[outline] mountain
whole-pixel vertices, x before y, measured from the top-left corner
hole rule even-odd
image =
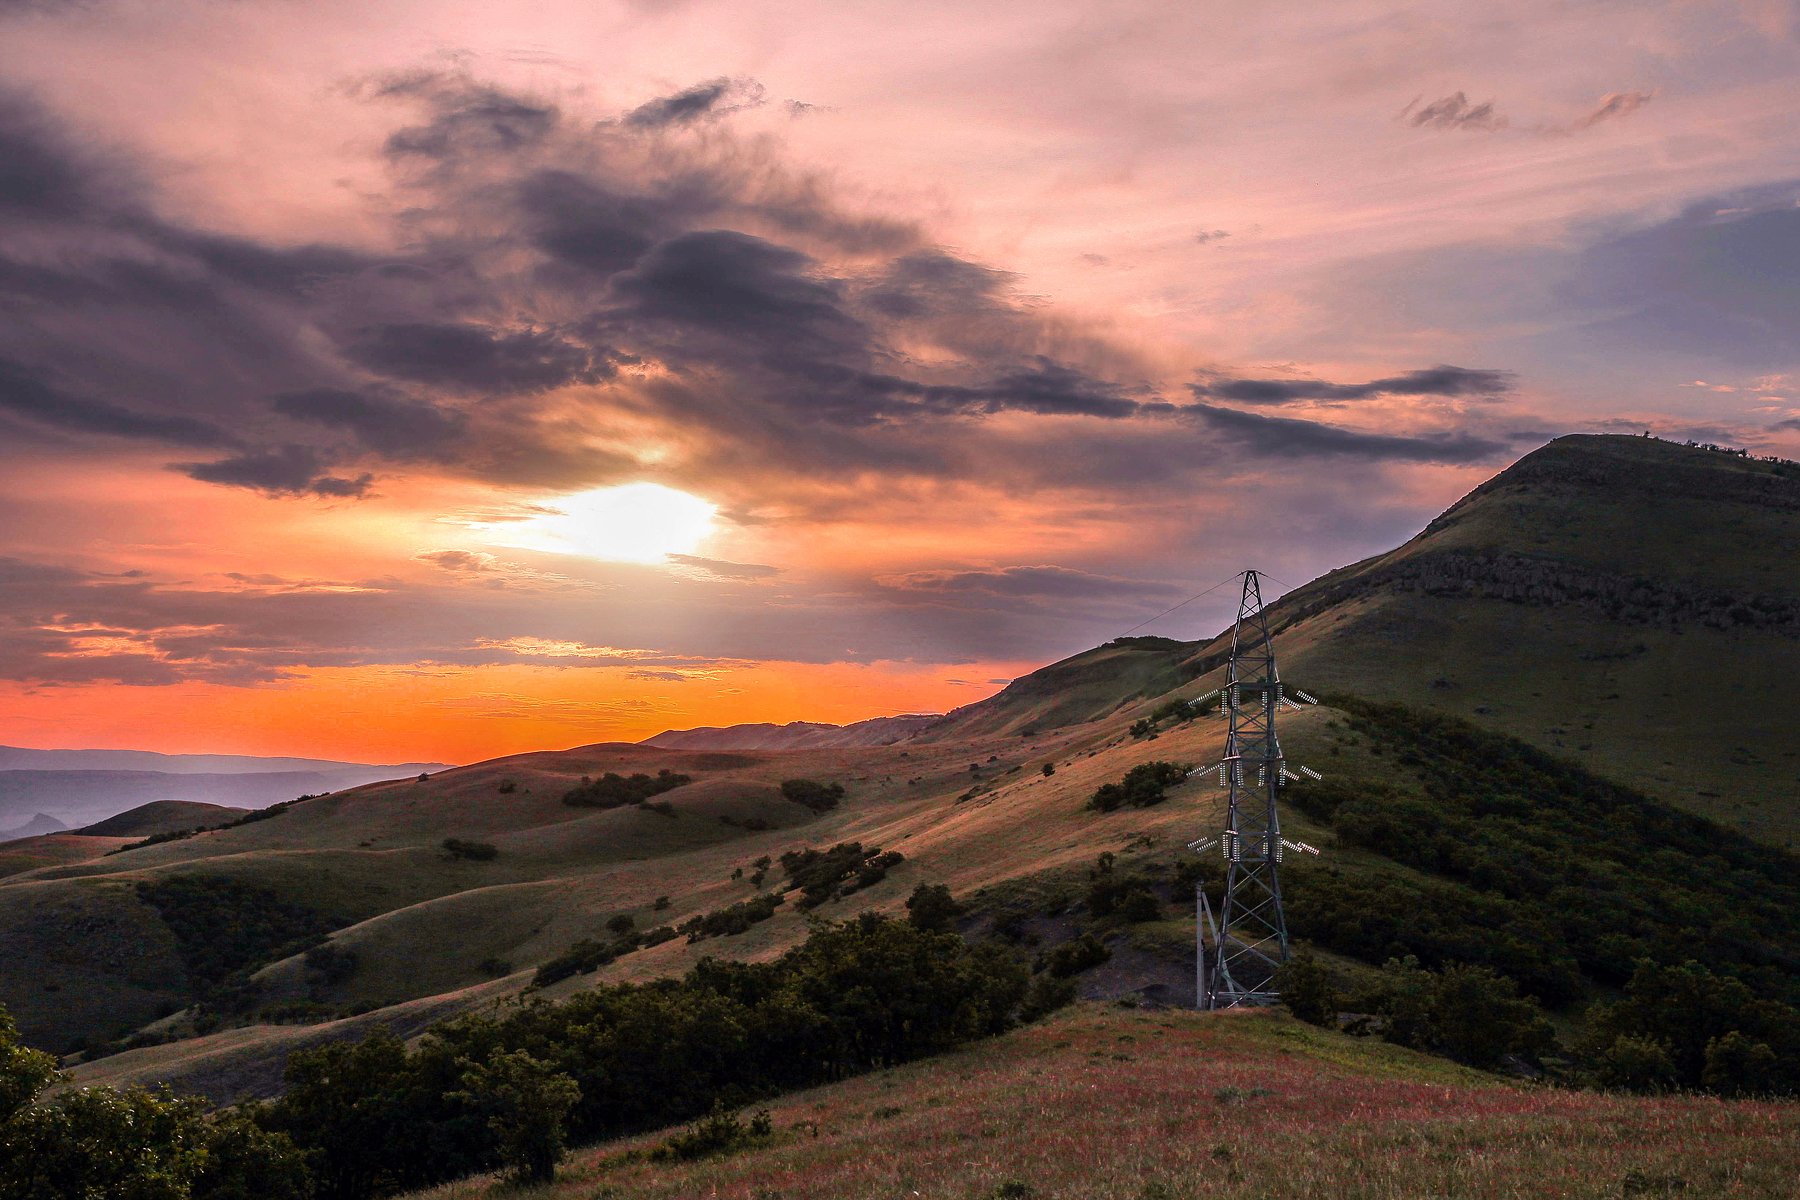
[[[186,801],[154,801],[111,817],[77,831],[80,835],[94,837],[144,837],[193,829],[209,829],[227,824],[247,814],[249,809]]]
[[[756,723],[666,731],[643,740],[640,745],[669,749],[694,750],[771,750],[882,746],[906,740],[940,720],[939,715],[902,715],[870,719],[845,726],[799,721],[786,724]]]
[[[255,808],[307,794],[330,792],[382,779],[402,778],[444,769],[442,764],[369,765],[321,761],[308,769],[271,769],[270,764],[301,760],[239,760],[263,765],[244,771],[212,772],[195,770],[196,762],[178,762],[172,771],[111,768],[0,768],[0,822],[17,821],[38,810],[72,825],[87,825],[143,803],[163,800],[197,802]],[[75,761],[133,761],[171,757],[133,751],[14,751],[0,761],[60,761],[72,755]],[[208,759],[232,756],[185,756]]]
[[[8,841],[61,832],[68,828],[64,823],[42,812],[36,814],[24,824],[10,829],[0,830],[0,842]]]
[[[247,773],[368,771],[381,772],[380,779],[443,769],[449,764],[435,763],[369,764],[321,759],[214,754],[170,754],[152,751],[109,749],[36,749],[0,746],[0,770],[86,771],[90,770],[147,771],[168,774],[243,774]]]
[[[1140,763],[1217,761],[1224,726],[1179,704],[1218,686],[1230,639],[1125,638],[1041,669],[890,744],[744,748],[617,743],[522,755],[344,790],[271,810],[264,818],[80,862],[50,860],[0,881],[1,996],[36,1045],[114,1049],[77,1069],[83,1082],[169,1081],[222,1099],[277,1090],[286,1050],[387,1026],[411,1034],[431,1020],[521,994],[539,967],[575,963],[540,993],[551,999],[605,981],[678,974],[706,956],[764,960],[805,936],[809,918],[898,909],[918,883],[945,884],[972,906],[970,920],[1046,953],[1086,930],[1112,951],[1109,963],[1080,975],[1084,995],[1190,1003],[1194,930],[1185,844],[1221,823],[1222,793],[1194,781],[1154,807],[1093,812],[1087,799]],[[1329,574],[1269,606],[1284,677],[1325,702],[1281,718],[1283,747],[1326,779],[1296,786],[1283,828],[1324,852],[1287,869],[1293,927],[1345,971],[1368,971],[1394,955],[1480,963],[1515,979],[1577,1027],[1586,998],[1622,987],[1636,960],[1705,943],[1707,960],[1786,1000],[1800,987],[1800,860],[1780,849],[1797,807],[1795,723],[1782,701],[1800,654],[1787,603],[1800,586],[1800,469],[1633,438],[1562,438],[1475,490],[1401,548]],[[852,863],[851,889],[810,913],[769,897],[789,880],[781,855],[850,844],[904,855],[879,870]],[[563,801],[606,773],[648,776],[655,800],[596,809]],[[591,956],[627,917],[636,929],[690,929],[607,962]],[[1133,919],[1098,913],[1090,897],[1102,864],[1143,910]],[[796,803],[778,785],[797,778],[842,785],[841,802]]]

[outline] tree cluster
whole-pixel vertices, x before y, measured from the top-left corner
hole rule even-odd
[[[1094,792],[1087,805],[1091,811],[1109,812],[1125,807],[1151,807],[1164,801],[1166,789],[1181,784],[1189,769],[1186,765],[1163,761],[1154,761],[1131,767],[1120,782],[1104,784]]]
[[[627,777],[610,771],[598,779],[583,776],[580,784],[566,792],[562,798],[564,803],[572,806],[605,809],[642,804],[658,795],[691,782],[691,777],[664,768],[655,777],[642,773],[635,773]]]

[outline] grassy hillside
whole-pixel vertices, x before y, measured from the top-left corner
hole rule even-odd
[[[859,1200],[913,1195],[1025,1200],[1154,1200],[1179,1197],[1376,1197],[1587,1198],[1664,1195],[1786,1197],[1800,1163],[1800,1107],[1691,1098],[1628,1098],[1515,1086],[1393,1047],[1326,1033],[1271,1012],[1216,1016],[1087,1005],[1048,1021],[943,1057],[782,1098],[768,1105],[775,1133],[767,1145],[693,1162],[649,1163],[638,1153],[663,1141],[672,1130],[577,1151],[555,1186],[507,1194],[549,1199],[601,1196],[622,1200],[693,1197]],[[413,1200],[471,1200],[491,1194],[487,1180],[472,1180],[417,1194]]]
[[[1800,659],[1800,469],[1642,438],[1579,435],[1556,440],[1468,495],[1411,541],[1391,552],[1324,576],[1272,605],[1284,677],[1312,690],[1339,690],[1455,714],[1581,762],[1596,771],[1778,846],[1800,846],[1800,732],[1792,697],[1794,666]],[[1229,648],[1223,639],[1198,650],[1189,666],[1211,669]]]
[[[48,863],[0,882],[0,955],[34,969],[0,973],[0,997],[38,1043],[67,1049],[76,1039],[179,1038],[82,1065],[84,1081],[171,1081],[225,1098],[271,1091],[286,1050],[391,1020],[400,1029],[527,990],[538,967],[625,920],[641,932],[720,912],[786,886],[778,864],[759,880],[758,861],[852,841],[905,856],[880,882],[820,908],[820,916],[896,910],[917,883],[941,883],[978,902],[978,930],[1009,929],[1030,954],[1091,931],[1114,956],[1082,977],[1083,993],[1191,1002],[1192,896],[1176,872],[1187,842],[1219,827],[1223,794],[1195,780],[1155,807],[1093,813],[1087,798],[1142,762],[1214,762],[1224,733],[1218,720],[1163,721],[1149,738],[1128,731],[1176,698],[1210,690],[1221,671],[1221,646],[1134,637],[1053,664],[899,745],[718,752],[614,744],[524,755],[307,800],[233,826],[80,863]],[[1791,996],[1800,947],[1785,898],[1800,869],[1777,849],[1796,810],[1794,723],[1771,700],[1798,644],[1788,608],[1800,485],[1766,465],[1632,438],[1569,438],[1549,446],[1461,502],[1412,543],[1290,593],[1273,610],[1285,678],[1346,700],[1283,718],[1283,746],[1328,779],[1295,789],[1285,827],[1327,854],[1288,865],[1294,932],[1337,953],[1344,970],[1398,953],[1495,966],[1578,1022],[1582,1003],[1621,985],[1635,955],[1695,949],[1770,995]],[[243,908],[243,928],[328,930],[323,946],[236,938],[229,979],[193,978],[192,956],[144,891],[196,876]],[[543,989],[552,999],[609,981],[679,974],[704,955],[767,960],[804,937],[809,915],[790,902],[729,937],[664,940]],[[561,801],[583,777],[665,770],[691,778],[648,804],[594,810]],[[1091,911],[1088,876],[1103,853],[1155,895],[1160,912],[1132,921]],[[1738,618],[1690,557],[1732,556],[1728,581],[1757,600]],[[842,784],[842,803],[820,812],[783,797],[779,784],[795,777]],[[1733,687],[1696,694],[1688,661],[1733,669]],[[1619,681],[1663,671],[1676,702],[1651,703]],[[1650,513],[1685,549],[1631,534],[1633,512]],[[1681,822],[1657,801],[1718,817],[1728,828]],[[1474,728],[1429,726],[1432,712],[1463,715]],[[317,920],[263,921],[295,905]],[[1709,785],[1686,790],[1666,761]],[[479,857],[451,851],[445,839],[485,848]],[[1730,742],[1717,729],[1752,712]],[[1354,696],[1407,703],[1388,711]]]
[[[252,810],[192,801],[164,800],[144,804],[83,828],[79,832],[86,836],[142,838],[194,829],[214,828],[235,821]]]

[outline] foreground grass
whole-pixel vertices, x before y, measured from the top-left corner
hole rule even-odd
[[[718,1197],[724,1200],[872,1200],[914,1196],[960,1200],[1181,1200],[1186,1197],[1299,1198],[1791,1197],[1800,1171],[1800,1105],[1681,1097],[1623,1097],[1516,1086],[1430,1058],[1313,1029],[1275,1012],[1209,1015],[1084,1005],[1043,1024],[944,1057],[785,1097],[769,1106],[777,1132],[770,1144],[726,1157],[676,1164],[647,1164],[628,1152],[652,1146],[667,1134],[608,1143],[576,1152],[554,1186],[514,1191],[479,1178],[420,1193],[414,1200],[600,1200]]]

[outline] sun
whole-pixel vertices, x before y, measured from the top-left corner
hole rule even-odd
[[[618,562],[654,564],[664,562],[669,555],[691,554],[713,530],[717,507],[694,495],[659,484],[642,482],[565,495],[542,503],[543,514],[525,520],[489,526],[496,536],[495,544]]]

